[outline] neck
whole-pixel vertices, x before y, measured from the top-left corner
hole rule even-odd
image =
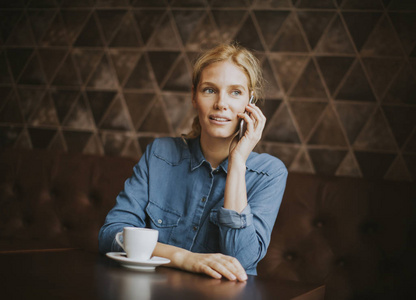
[[[217,168],[229,155],[229,150],[232,139],[220,138],[212,138],[205,136],[201,133],[200,142],[201,148],[205,158],[211,165],[213,168]]]

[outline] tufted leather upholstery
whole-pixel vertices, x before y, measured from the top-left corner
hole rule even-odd
[[[416,294],[412,291],[415,280],[416,230],[416,191],[414,183],[381,181],[373,182],[361,179],[332,177],[321,177],[314,175],[290,173],[288,179],[284,199],[272,235],[272,240],[267,255],[259,264],[259,273],[263,278],[270,279],[281,277],[307,282],[326,283],[326,299],[408,299],[408,293]]]
[[[326,299],[407,299],[408,287],[413,284],[415,272],[416,236],[415,183],[395,182],[373,182],[357,179],[290,173],[281,209],[273,231],[271,244],[265,258],[259,263],[259,276],[266,280],[272,280],[277,277],[315,283],[326,283]],[[0,153],[0,251],[70,247],[81,248],[97,252],[97,235],[107,213],[114,204],[115,197],[122,188],[124,182],[131,174],[135,161],[127,158],[58,153],[39,150],[10,150]]]
[[[115,157],[105,157],[77,154],[68,154],[38,150],[22,151],[14,151],[10,150],[0,154],[0,250],[15,250],[69,247],[83,248],[89,250],[97,251],[98,245],[97,237],[106,215],[113,205],[117,195],[123,187],[125,179],[131,175],[135,161],[130,159]]]

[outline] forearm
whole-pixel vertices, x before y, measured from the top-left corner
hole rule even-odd
[[[230,159],[229,162],[226,182],[224,194],[224,208],[236,211],[236,212],[241,213],[247,205],[247,200],[246,183],[245,179],[246,169],[245,162],[234,159]]]
[[[191,252],[185,249],[170,245],[158,242],[153,252],[153,255],[156,256],[167,258],[172,262],[166,265],[172,267],[177,268],[184,268],[182,267],[186,256],[190,254]]]
[[[246,273],[238,260],[232,257],[221,254],[210,254],[196,253],[177,247],[161,243],[157,243],[153,255],[168,258],[171,262],[166,266],[173,267],[192,272],[200,273],[204,273],[214,278],[221,279],[223,276],[230,280],[237,280],[244,281],[248,279]]]

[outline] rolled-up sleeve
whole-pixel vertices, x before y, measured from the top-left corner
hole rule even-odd
[[[240,228],[244,228],[251,225],[253,222],[253,215],[251,214],[251,210],[250,205],[247,205],[244,210],[240,213],[236,212],[237,211],[227,209],[222,207],[219,209],[218,216],[218,221],[220,225],[228,227],[235,229]]]
[[[256,267],[258,263],[266,254],[270,242],[271,234],[282,200],[285,188],[287,176],[287,170],[283,164],[279,161],[269,173],[251,174],[251,186],[247,192],[248,204],[244,210],[240,213],[223,208],[219,209],[218,213],[219,241],[221,252],[231,256],[236,257],[249,274],[256,274]]]

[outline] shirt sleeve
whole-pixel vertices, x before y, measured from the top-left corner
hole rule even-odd
[[[240,214],[223,208],[219,209],[218,216],[219,237],[220,251],[224,254],[237,258],[244,268],[251,273],[256,273],[256,267],[258,263],[266,254],[274,224],[280,207],[284,192],[287,176],[287,170],[281,161],[274,158],[278,163],[274,164],[274,168],[271,172],[258,174],[258,180],[252,184],[247,193],[248,201],[248,205]]]
[[[236,212],[237,211],[227,209],[222,207],[219,209],[218,216],[218,221],[221,225],[232,228],[236,229],[237,228],[245,228],[246,226],[250,226],[253,222],[253,215],[251,214],[251,210],[250,205],[247,205],[244,210],[240,213]]]
[[[99,232],[99,251],[104,254],[105,253],[115,251],[123,251],[115,240],[115,235],[119,232],[123,231],[123,227],[146,227],[145,218],[146,220],[145,209],[148,201],[147,197],[148,193],[148,168],[151,149],[151,145],[149,145],[138,163],[133,169],[133,173],[131,177],[125,181],[124,188],[119,194],[116,199],[116,204],[107,215],[104,223]]]

